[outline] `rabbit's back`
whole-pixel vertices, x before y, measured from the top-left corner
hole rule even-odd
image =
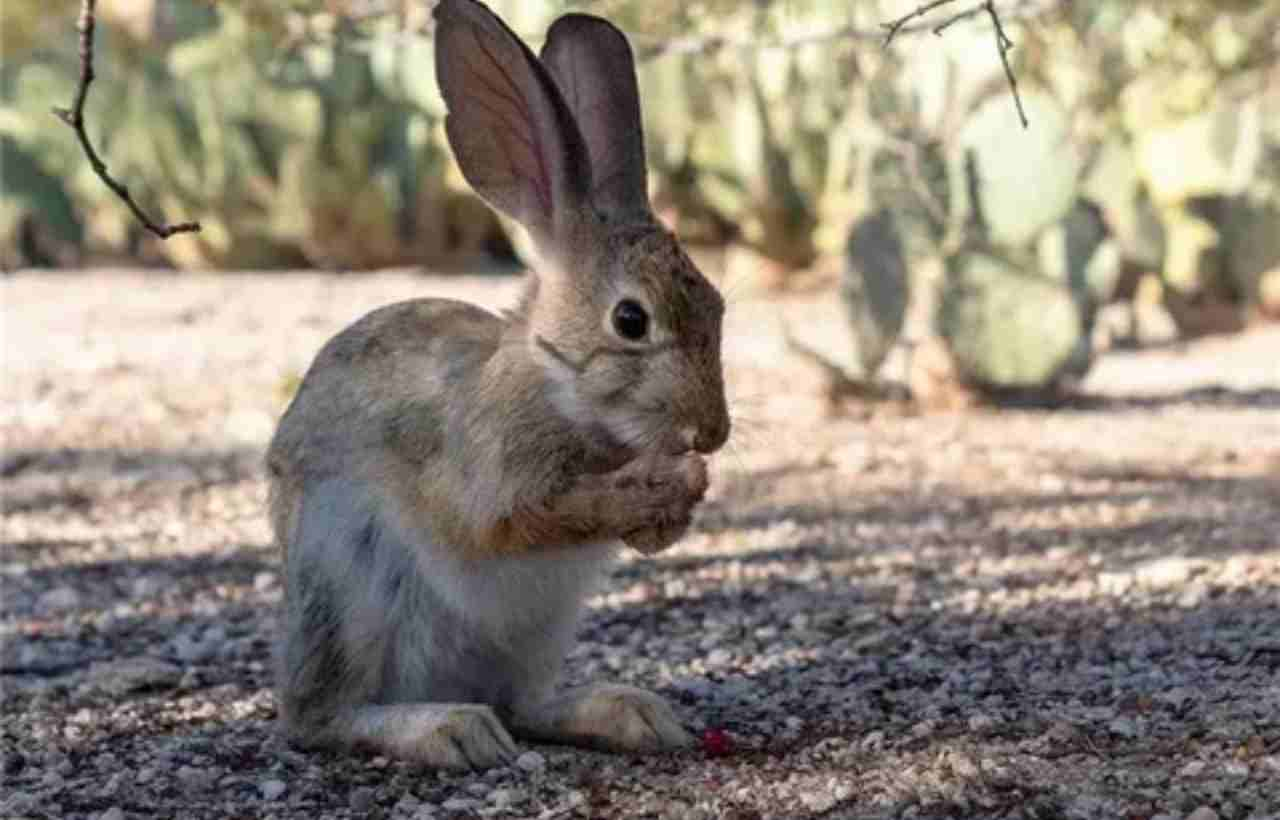
[[[450,397],[469,391],[498,347],[504,326],[501,318],[467,303],[441,299],[418,299],[373,310],[333,337],[318,353],[280,423],[268,451],[267,463],[271,486],[272,523],[282,550],[290,543],[302,490],[330,478],[356,476],[380,482],[410,480],[442,449],[450,423]]]

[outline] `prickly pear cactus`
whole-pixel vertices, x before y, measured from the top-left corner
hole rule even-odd
[[[0,167],[3,171],[4,185],[0,200],[0,268],[6,269],[29,264],[53,264],[66,261],[67,252],[77,247],[82,240],[83,226],[75,211],[70,197],[59,179],[48,173],[33,156],[9,136],[0,136]]]
[[[1080,350],[1086,342],[1082,313],[1068,287],[1036,272],[985,253],[965,252],[951,259],[937,317],[937,326],[964,378],[977,386],[994,390],[1052,388],[1068,370],[1078,370]]]
[[[853,328],[857,355],[865,378],[874,377],[901,332],[906,314],[909,292],[908,269],[902,241],[892,211],[883,208],[855,222],[848,239],[841,285],[841,295]]]
[[[1227,270],[1231,283],[1245,298],[1252,307],[1264,315],[1280,317],[1280,194],[1269,198],[1261,196],[1232,198],[1227,204],[1228,213],[1223,222],[1223,243],[1232,250],[1226,257]]]
[[[1024,104],[1032,127],[1022,130],[1006,96],[991,96],[976,109],[959,132],[960,149],[953,162],[964,164],[962,172],[952,172],[953,179],[976,191],[976,200],[971,205],[990,242],[1014,246],[1025,245],[1047,226],[1064,216],[1076,200],[1082,163],[1071,140],[1067,115],[1053,98],[1035,91],[1024,94]]]
[[[1036,244],[1039,270],[1051,279],[1067,285],[1088,326],[1097,308],[1108,301],[1115,290],[1120,275],[1121,257],[1118,243],[1110,237],[1101,209],[1087,200],[1078,200],[1064,218],[1040,234]]]
[[[1163,266],[1167,233],[1138,169],[1136,155],[1128,140],[1118,133],[1107,135],[1098,147],[1081,186],[1081,195],[1098,206],[1124,257],[1147,269],[1158,270]]]

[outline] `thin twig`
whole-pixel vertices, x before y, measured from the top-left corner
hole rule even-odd
[[[985,7],[981,6],[976,6],[957,13],[939,23],[932,28],[932,32],[936,36],[942,35],[946,29],[959,22],[966,20],[983,13]]]
[[[708,54],[723,50],[757,51],[768,50],[786,50],[844,40],[879,42],[886,46],[895,36],[937,31],[939,24],[913,21],[933,10],[956,0],[932,0],[905,16],[874,29],[845,25],[824,31],[812,32],[771,40],[755,38],[718,35],[694,36],[671,39],[657,39],[638,34],[627,34],[637,45],[637,56],[641,61],[673,55]],[[1023,19],[1036,16],[1064,0],[1020,0],[1010,12],[1006,10],[1004,19]],[[943,21],[943,27],[982,13],[984,9],[979,5],[962,11]]]
[[[954,0],[932,0],[932,2],[925,3],[902,17],[887,23],[882,23],[881,27],[886,30],[883,46],[887,48],[898,33],[910,21],[926,15],[938,8],[956,1]]]
[[[162,239],[166,239],[175,234],[200,231],[201,225],[194,221],[168,225],[157,224],[147,216],[133,199],[127,187],[113,178],[85,132],[83,110],[87,99],[89,88],[95,77],[93,64],[94,33],[96,24],[95,9],[96,0],[83,0],[77,26],[79,34],[79,53],[81,72],[72,108],[53,107],[53,114],[75,131],[81,146],[95,173],[113,192],[127,204],[137,219],[151,232]]]
[[[806,46],[844,40],[870,40],[879,38],[879,33],[850,26],[841,26],[830,30],[799,35],[773,40],[766,40],[715,35],[682,37],[670,39],[657,39],[635,34],[629,36],[638,43],[638,60],[643,61],[669,56],[709,54],[725,50],[743,51],[790,50]]]
[[[941,35],[945,30],[959,21],[968,19],[985,12],[991,20],[996,38],[997,49],[1015,104],[1022,127],[1026,129],[1029,125],[1018,89],[1016,79],[1008,59],[1008,52],[1013,49],[1014,43],[1006,34],[993,0],[984,0],[984,2],[951,15],[931,27],[934,35]],[[887,31],[883,45],[887,48],[897,34],[910,22],[956,0],[933,0],[919,6],[910,12],[890,22],[881,24]]]
[[[1024,111],[1022,102],[1018,91],[1016,79],[1008,60],[1007,54],[1014,46],[1013,42],[1007,37],[995,8],[993,0],[987,0],[983,5],[991,20],[995,31],[998,51],[1015,103],[1020,121],[1024,129],[1028,128],[1029,123]]]

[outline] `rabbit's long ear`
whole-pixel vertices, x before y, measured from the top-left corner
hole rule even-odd
[[[437,79],[447,107],[446,132],[462,172],[471,186],[490,204],[523,224],[539,243],[561,238],[565,229],[589,206],[591,170],[582,137],[551,76],[538,59],[498,17],[476,0],[443,0],[435,7]]]
[[[610,23],[597,17],[580,14],[567,14],[556,20],[549,30],[541,55],[542,60],[554,77],[584,139],[590,155],[593,179],[591,198],[599,211],[611,221],[648,216],[650,208],[647,192],[643,129],[633,54],[626,37]]]

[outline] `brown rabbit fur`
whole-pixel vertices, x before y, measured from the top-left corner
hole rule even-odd
[[[280,683],[282,721],[290,736],[304,745],[368,748],[442,767],[482,767],[509,761],[517,750],[511,735],[633,752],[686,746],[691,739],[664,701],[640,689],[606,685],[556,692],[557,674],[584,600],[621,543],[648,553],[668,547],[682,535],[708,484],[703,456],[720,448],[729,434],[719,349],[723,300],[649,211],[640,114],[631,50],[620,32],[599,18],[569,14],[553,24],[540,60],[486,8],[473,0],[443,0],[437,7],[437,72],[449,113],[445,128],[465,176],[483,197],[527,227],[544,260],[515,309],[500,317],[461,302],[419,299],[375,310],[336,336],[320,351],[280,424],[268,454],[272,522],[284,561],[286,588]]]

